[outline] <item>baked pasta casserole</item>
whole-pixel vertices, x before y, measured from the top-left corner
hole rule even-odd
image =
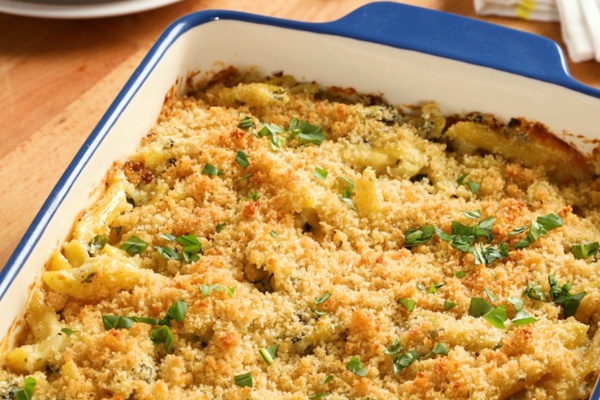
[[[229,68],[218,74],[200,90],[184,97],[168,96],[157,122],[134,154],[108,171],[104,190],[98,200],[78,218],[67,241],[51,255],[39,288],[32,292],[17,347],[3,357],[0,372],[0,399],[178,399],[296,399],[588,399],[600,372],[600,243],[600,182],[584,157],[546,131],[543,125],[516,118],[505,123],[487,114],[443,116],[435,102],[401,108],[349,89],[327,89],[280,74],[263,79]]]

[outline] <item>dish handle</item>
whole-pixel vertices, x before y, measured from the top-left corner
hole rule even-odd
[[[600,91],[579,83],[571,77],[563,51],[557,43],[544,37],[477,20],[439,11],[390,2],[377,2],[366,5],[335,21],[324,24],[331,33],[384,44],[395,47],[427,53],[509,72],[548,82],[554,83],[587,93],[600,98]]]

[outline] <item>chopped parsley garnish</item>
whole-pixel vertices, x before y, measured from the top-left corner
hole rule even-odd
[[[437,289],[447,284],[444,282],[440,283],[432,283],[427,291],[427,292],[432,294],[437,292]]]
[[[475,211],[463,211],[464,215],[472,219],[479,219],[481,216],[481,210],[477,210]]]
[[[496,302],[497,300],[497,299],[493,293],[492,291],[487,288],[483,289],[491,302]]]
[[[280,235],[275,231],[271,230],[270,233],[270,235],[274,238],[276,238]]]
[[[403,306],[410,312],[411,312],[414,310],[416,303],[416,301],[411,299],[399,299],[397,302]]]
[[[250,116],[246,116],[245,118],[241,120],[238,126],[240,128],[247,131],[250,128],[255,124]]]
[[[180,300],[172,303],[165,316],[162,320],[158,321],[160,325],[165,325],[170,326],[170,321],[174,319],[178,322],[182,323],[186,314],[188,305],[186,301]]]
[[[274,124],[264,123],[264,128],[259,131],[256,136],[260,137],[264,137],[270,135],[271,135],[271,143],[270,143],[272,151],[278,151],[281,147],[281,143],[282,139],[278,138],[277,134],[281,134],[285,132],[281,126]]]
[[[466,272],[464,271],[459,271],[455,273],[454,272],[454,276],[460,278],[462,278],[466,276]]]
[[[164,344],[166,349],[167,353],[171,353],[172,348],[174,343],[174,337],[173,333],[169,327],[164,325],[159,328],[152,331],[150,335],[150,338],[154,345],[156,346],[162,343]]]
[[[473,193],[475,193],[479,190],[480,186],[480,183],[474,182],[468,181],[470,182],[464,182],[464,179],[470,174],[465,174],[458,179],[457,182],[460,185],[467,185]]]
[[[600,245],[597,241],[592,243],[582,244],[577,244],[572,246],[572,250],[573,254],[576,259],[583,259],[589,256],[593,256],[593,255],[597,254],[599,247],[600,249]]]
[[[103,315],[102,318],[105,330],[116,329],[130,329],[133,325],[134,322],[132,318],[112,315]]]
[[[251,196],[243,198],[242,197],[242,201],[253,200],[255,203],[260,197],[259,193],[253,192],[252,191]]]
[[[225,173],[212,165],[207,163],[202,171],[202,174],[217,176],[222,175]]]
[[[527,296],[532,299],[541,301],[545,302],[546,300],[545,294],[536,286],[539,286],[539,283],[529,283],[526,288],[523,294]]]
[[[509,236],[513,236],[516,235],[521,234],[527,231],[529,224],[526,225],[521,227],[518,227],[514,229],[509,232],[508,233]]]
[[[177,251],[167,247],[154,246],[154,247],[165,259],[170,260],[172,259],[181,261],[182,260],[181,256],[177,253]]]
[[[311,143],[317,145],[317,146],[321,144],[323,140],[327,138],[327,135],[321,133],[322,127],[314,125],[298,119],[292,118],[288,125],[288,130],[290,133],[288,140],[292,140],[294,137],[298,137],[298,139],[305,143]]]
[[[393,369],[395,374],[399,373],[402,370],[406,368],[419,359],[419,356],[415,349],[411,351],[405,353],[402,355],[397,355],[393,360]]]
[[[352,200],[351,197],[353,193],[353,188],[354,190],[355,186],[351,180],[347,178],[343,177],[337,177],[335,178],[341,180],[347,184],[347,188],[344,190],[345,189],[340,189],[342,196],[340,199],[343,202],[349,205],[352,210],[355,210],[355,208]]]
[[[196,236],[190,234],[186,234],[177,238],[176,241],[184,246],[183,252],[190,254],[199,254],[197,253],[203,254],[203,247],[201,243]]]
[[[234,286],[228,289],[228,288],[222,285],[218,284],[214,284],[212,285],[201,285],[196,289],[200,290],[203,295],[203,297],[207,297],[210,293],[212,291],[221,291],[225,292],[229,294],[230,298],[234,298],[236,287],[237,286]]]
[[[383,352],[387,355],[394,355],[400,353],[404,347],[401,345],[401,341],[400,337],[398,337],[388,346],[387,346],[385,351]]]
[[[131,256],[138,254],[142,254],[148,246],[148,243],[134,236],[132,236],[124,242],[120,247],[120,249],[124,250]]]
[[[321,304],[325,302],[331,297],[331,294],[328,290],[321,298],[317,297],[315,299],[315,304],[317,305]]]
[[[61,331],[62,332],[68,335],[69,336],[75,333],[79,332],[79,331],[68,329],[70,328],[62,328]]]
[[[444,309],[447,310],[451,309],[459,305],[458,304],[457,302],[451,302],[447,300],[446,300],[444,304]]]
[[[240,182],[249,178],[253,175],[253,173],[249,173],[251,174],[248,174],[238,179],[239,183]]]
[[[174,242],[176,241],[176,237],[172,234],[158,234],[158,237],[165,240],[172,242]]]
[[[274,359],[277,353],[277,352],[279,345],[275,345],[273,346],[259,349],[259,352],[262,357],[266,363],[267,365],[271,365],[274,363]]]
[[[226,222],[222,222],[222,223],[217,224],[216,229],[216,233],[220,233],[227,224]]]
[[[349,362],[346,366],[347,369],[357,375],[361,377],[362,377],[366,376],[368,372],[367,368],[363,367],[358,357],[354,356]]]
[[[469,315],[477,318],[479,317],[483,317],[494,326],[500,329],[505,329],[504,323],[507,319],[506,313],[506,309],[504,305],[494,308],[482,298],[473,297],[470,304],[469,311]]]
[[[564,319],[575,315],[581,301],[587,293],[584,291],[577,294],[571,294],[572,284],[570,283],[566,283],[561,286],[553,274],[548,276],[550,287],[550,292],[549,294],[554,303],[563,305],[564,313]]]
[[[510,296],[507,301],[508,303],[512,304],[516,311],[520,311],[523,307],[524,306],[524,302],[523,299],[511,296]]]
[[[421,283],[416,283],[416,287],[420,290],[424,292],[426,292],[426,290],[425,286]]]
[[[36,382],[37,382],[35,378],[29,376],[29,377],[25,378],[24,382],[25,384],[23,388],[15,389],[13,393],[16,400],[31,400],[34,394]]]
[[[94,255],[101,251],[105,246],[108,242],[109,240],[108,236],[104,235],[96,235],[92,240],[90,243],[90,255]]]
[[[428,242],[431,239],[434,232],[434,226],[421,226],[419,229],[411,228],[404,233],[405,241],[405,247],[411,247]]]
[[[313,176],[317,179],[322,180],[320,181],[325,181],[328,175],[328,171],[320,168],[319,167],[315,167],[315,169],[313,173]]]
[[[525,239],[521,239],[518,243],[513,246],[516,249],[526,248],[535,242],[541,236],[545,236],[548,232],[550,230],[560,227],[564,223],[560,216],[553,213],[551,213],[545,216],[540,216],[529,224],[529,230]],[[524,227],[520,227],[508,233],[509,235],[513,235],[524,232]]]
[[[115,228],[116,232],[116,235],[119,236],[120,236],[122,230],[122,226],[117,227]]]
[[[196,254],[192,254],[184,252],[182,253],[183,257],[186,263],[190,263],[199,261],[199,256]]]
[[[497,344],[493,349],[494,350],[501,349],[499,348],[503,347],[503,343],[501,342]]]
[[[511,323],[517,325],[523,325],[532,323],[537,321],[537,319],[533,317],[525,311],[524,310],[520,310],[512,320]]]
[[[323,311],[316,310],[312,310],[316,315],[320,317],[321,316],[327,315],[327,312]]]
[[[244,151],[240,150],[238,150],[236,155],[235,162],[237,163],[245,169],[249,166],[248,156]]]
[[[446,344],[444,343],[436,343],[434,347],[430,353],[425,356],[426,357],[430,355],[430,354],[447,355],[448,355],[448,349]]]
[[[324,381],[318,380],[319,385],[322,385],[328,383],[334,379],[334,376],[332,375],[328,375]]]
[[[250,372],[234,376],[234,381],[237,386],[242,387],[253,387],[253,381],[251,372]]]

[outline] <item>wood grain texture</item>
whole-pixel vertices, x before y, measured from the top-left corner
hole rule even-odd
[[[163,8],[130,16],[84,21],[69,21],[34,19],[0,14],[0,222],[0,267],[4,265],[64,170],[135,68],[160,34],[173,20],[190,12],[207,9],[227,9],[312,22],[323,22],[337,19],[369,1],[361,0],[188,0]],[[526,31],[541,34],[562,44],[559,24],[523,21],[509,18],[477,18]],[[470,0],[410,0],[405,3],[472,17],[476,17]],[[569,65],[574,77],[584,83],[600,88],[600,64],[592,62]]]

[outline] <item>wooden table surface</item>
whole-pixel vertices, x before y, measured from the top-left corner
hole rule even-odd
[[[319,22],[335,20],[369,1],[362,0],[187,0],[167,7],[134,15],[87,21],[49,20],[0,15],[0,268],[4,265],[64,170],[109,105],[158,36],[173,20],[190,12],[207,9],[226,9],[243,11],[296,20]],[[559,24],[534,22],[505,18],[488,17],[483,20],[543,35],[562,44]],[[440,10],[476,18],[471,0],[409,0],[404,3]],[[593,62],[569,65],[574,77],[584,83],[600,88],[600,64]]]

